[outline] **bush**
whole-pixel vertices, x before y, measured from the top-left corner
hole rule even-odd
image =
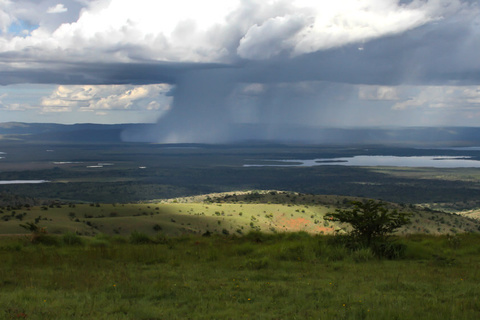
[[[33,242],[36,244],[41,244],[51,246],[56,246],[60,245],[60,241],[59,237],[47,234],[41,234],[37,236]]]
[[[290,232],[285,235],[286,240],[292,241],[299,240],[306,240],[311,238],[312,236],[308,233],[303,231],[299,231],[297,232]]]
[[[345,210],[338,209],[333,213],[328,213],[323,219],[350,224],[353,230],[349,233],[352,237],[368,246],[377,241],[384,241],[387,235],[392,233],[399,228],[410,223],[410,214],[404,213],[400,213],[395,210],[389,211],[383,203],[372,200],[362,202],[358,201],[351,202],[352,208]]]
[[[130,243],[135,244],[146,244],[151,243],[153,242],[151,238],[147,235],[143,233],[135,231],[133,231],[130,236],[129,241]]]
[[[352,202],[353,207],[346,210],[337,209],[335,213],[328,213],[323,219],[351,224],[353,230],[346,236],[335,240],[350,250],[355,251],[370,248],[375,256],[391,259],[397,259],[403,257],[405,253],[405,246],[388,240],[387,236],[402,226],[410,223],[410,214],[404,213],[399,213],[395,210],[391,211],[385,208],[384,204],[380,202],[376,202],[372,200],[363,202],[357,201]]]
[[[380,242],[374,243],[371,247],[373,252],[377,257],[381,257],[389,259],[398,259],[403,258],[405,257],[406,247],[404,244],[397,243],[389,241],[382,241],[384,242]]]
[[[274,236],[259,231],[253,230],[252,230],[245,235],[244,238],[253,242],[260,243],[265,242],[272,239]]]
[[[62,236],[62,240],[65,245],[75,246],[78,245],[83,245],[84,243],[83,239],[79,236],[76,234],[72,232],[67,232]]]
[[[388,241],[384,239],[379,239],[373,242],[368,245],[362,241],[361,242],[358,238],[351,235],[338,235],[329,239],[327,242],[330,245],[334,248],[343,248],[355,255],[355,252],[367,249],[375,256],[379,258],[396,259],[404,258],[406,251],[406,245],[392,241]]]

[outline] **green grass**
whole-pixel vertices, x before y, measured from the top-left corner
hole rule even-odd
[[[329,236],[311,236],[306,233],[268,234],[255,232],[241,237],[211,237],[189,236],[172,238],[159,236],[149,238],[150,242],[145,244],[132,244],[132,238],[111,237],[104,235],[84,239],[79,244],[72,236],[60,237],[56,245],[32,245],[24,239],[2,238],[0,244],[0,319],[15,319],[26,317],[30,319],[437,319],[478,319],[480,315],[480,272],[477,266],[480,262],[480,236],[468,234],[453,237],[441,236],[411,235],[397,240],[407,245],[406,258],[393,261],[375,259],[368,250],[352,252],[332,245]],[[134,238],[143,239],[145,235],[136,234]],[[66,241],[77,243],[69,246]]]
[[[28,222],[34,222],[52,234],[63,234],[68,232],[90,236],[100,233],[127,236],[136,231],[152,235],[159,233],[175,236],[186,234],[202,234],[208,231],[215,234],[233,234],[242,235],[254,230],[271,233],[304,231],[313,234],[330,234],[347,226],[322,219],[326,213],[335,211],[336,208],[344,208],[351,198],[319,195],[304,195],[292,193],[271,192],[249,193],[232,197],[220,196],[212,204],[196,198],[179,198],[174,200],[129,204],[56,204],[48,206],[41,206],[0,207],[0,234],[21,234],[26,232],[19,226]],[[393,208],[402,211],[412,212],[411,224],[399,230],[399,234],[424,233],[437,234],[475,232],[480,231],[480,222],[466,217],[430,210],[423,210],[405,205],[389,204]]]

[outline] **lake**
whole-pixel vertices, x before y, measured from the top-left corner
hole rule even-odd
[[[244,167],[306,167],[332,165],[353,166],[381,166],[404,167],[424,167],[447,168],[480,168],[480,161],[471,159],[469,156],[410,156],[406,157],[394,156],[380,156],[358,155],[360,156],[332,158],[323,158],[307,160],[264,160],[262,161],[274,162],[278,162],[273,164],[245,164]]]
[[[46,183],[50,181],[45,180],[0,180],[0,185],[15,184],[33,184]]]

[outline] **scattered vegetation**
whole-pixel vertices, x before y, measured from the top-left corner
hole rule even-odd
[[[4,207],[0,216],[0,234],[24,234],[25,230],[33,232],[18,225],[30,223],[44,227],[51,234],[64,234],[68,232],[83,236],[93,236],[99,233],[128,236],[135,231],[146,234],[151,237],[159,233],[171,236],[178,236],[184,234],[202,234],[208,231],[214,234],[243,234],[251,230],[274,233],[303,231],[313,234],[347,234],[351,229],[349,224],[323,218],[326,214],[335,210],[349,210],[351,201],[369,201],[365,199],[339,196],[315,195],[277,191],[250,191],[200,197],[175,198],[176,202],[169,200],[117,205],[99,203],[92,205],[57,201],[45,211],[43,206],[34,206]],[[403,212],[411,216],[411,223],[396,230],[395,234],[427,233],[432,234],[451,234],[468,232],[473,233],[480,231],[480,221],[462,216],[431,209],[414,206],[382,202],[388,212]],[[244,200],[254,194],[254,203]],[[21,214],[21,220],[15,217]]]

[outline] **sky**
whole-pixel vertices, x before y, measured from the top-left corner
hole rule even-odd
[[[126,139],[162,142],[221,142],[233,139],[274,138],[301,128],[348,127],[448,126],[479,126],[480,116],[480,0],[343,0],[329,1],[307,0],[164,0],[0,0],[0,122],[99,123],[156,123],[148,132],[125,132]]]

